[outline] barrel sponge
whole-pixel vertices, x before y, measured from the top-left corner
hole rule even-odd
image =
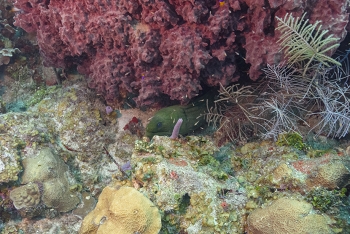
[[[151,201],[135,189],[130,187],[112,188],[114,187],[105,187],[99,197],[98,202],[94,210],[89,213],[84,219],[79,232],[81,234],[94,234],[92,233],[105,234],[116,233],[116,229],[118,234],[143,233],[141,234],[155,234],[159,232],[161,227],[161,219],[159,211]]]
[[[248,216],[248,234],[261,234],[282,233],[305,234],[305,233],[312,234],[317,234],[321,233],[324,234],[333,233],[327,223],[327,219],[323,216],[318,214],[313,214],[312,205],[306,202],[287,198],[280,198],[274,202],[269,206],[255,210]]]

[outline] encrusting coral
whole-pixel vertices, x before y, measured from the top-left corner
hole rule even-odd
[[[161,217],[159,211],[149,199],[135,189],[130,187],[125,187],[115,188],[107,186],[103,190],[99,197],[98,202],[94,210],[87,215],[84,219],[79,234],[91,234],[95,233],[104,234],[109,234],[113,233],[124,234],[138,233],[147,234],[153,234],[158,233],[161,227]]]
[[[346,187],[350,182],[350,172],[346,165],[344,161],[339,160],[337,161],[332,161],[322,164],[318,165],[313,172],[309,177],[306,182],[310,188],[315,187],[319,187],[319,186],[330,189],[334,189]]]

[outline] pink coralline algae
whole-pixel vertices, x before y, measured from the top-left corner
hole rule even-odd
[[[281,61],[283,56],[277,43],[278,33],[274,30],[276,23],[274,16],[283,17],[288,11],[297,17],[306,11],[311,21],[321,20],[324,27],[341,40],[345,37],[348,18],[346,0],[293,1],[269,0],[166,0],[84,0],[75,1],[55,0],[17,0],[14,5],[22,11],[15,18],[15,24],[28,32],[35,32],[45,65],[64,68],[77,66],[78,71],[88,77],[90,87],[96,89],[97,93],[104,96],[108,104],[134,97],[138,106],[149,106],[159,103],[167,97],[185,104],[205,86],[216,86],[220,83],[225,86],[247,73],[253,81],[259,78],[262,68],[268,63],[273,64]]]

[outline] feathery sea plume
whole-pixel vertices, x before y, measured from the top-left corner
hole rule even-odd
[[[240,86],[239,84],[231,85],[233,86],[224,87],[220,84],[219,98],[215,102],[214,107],[208,108],[208,111],[205,115],[206,121],[210,124],[217,128],[217,132],[222,132],[222,138],[227,138],[233,142],[246,142],[250,136],[252,131],[253,131],[252,126],[254,125],[251,118],[252,114],[249,109],[251,104],[256,98],[257,96],[254,94],[251,86]]]

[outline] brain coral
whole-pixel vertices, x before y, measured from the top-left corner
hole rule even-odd
[[[335,162],[331,161],[331,162],[321,165],[318,166],[316,172],[312,173],[308,178],[306,182],[307,182],[309,188],[320,186],[324,187],[328,189],[334,189],[341,188],[349,184],[350,178],[350,174],[349,170],[344,164],[344,162],[340,161]]]
[[[117,233],[114,231],[118,230],[118,234],[129,234],[133,233],[152,234],[158,233],[161,227],[161,219],[159,211],[151,201],[135,189],[130,187],[123,187],[119,188],[105,187],[99,197],[98,202],[94,210],[87,215],[84,219],[79,234],[94,234],[92,233],[106,234]]]
[[[333,233],[331,229],[327,224],[327,219],[323,216],[312,212],[312,205],[304,201],[299,201],[286,198],[280,198],[267,207],[253,211],[248,217],[248,234],[261,234],[282,233],[305,234],[305,233],[312,234],[321,234]]]
[[[153,104],[161,101],[167,96],[184,104],[197,95],[204,86],[217,86],[220,82],[225,86],[248,72],[251,79],[258,79],[262,68],[268,63],[278,63],[282,56],[277,42],[279,35],[274,29],[276,24],[274,15],[281,17],[288,12],[298,16],[307,11],[311,22],[321,20],[324,27],[341,40],[346,34],[345,27],[348,21],[347,0],[321,1],[278,1],[274,0],[264,1],[238,0],[223,1],[203,0],[157,0],[153,1],[127,0],[114,1],[100,0],[60,1],[16,0],[15,6],[21,10],[15,19],[15,24],[28,32],[36,32],[38,44],[45,61],[45,65],[66,68],[76,65],[80,72],[88,76],[90,85],[109,102],[136,96],[136,103],[140,106]]]

